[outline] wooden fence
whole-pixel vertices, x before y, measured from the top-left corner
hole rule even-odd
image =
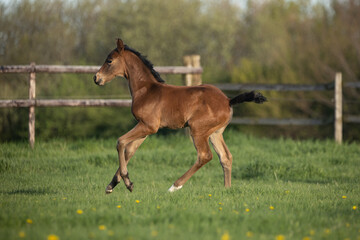
[[[0,107],[29,107],[29,142],[31,147],[34,147],[35,139],[35,107],[71,107],[78,106],[87,107],[92,106],[131,107],[131,99],[122,100],[118,99],[56,99],[50,100],[36,99],[36,73],[95,73],[101,66],[70,66],[48,65],[36,65],[33,63],[29,65],[0,66],[0,73],[29,73],[29,99],[13,100],[0,100]],[[292,84],[217,84],[216,86],[225,91],[263,90],[284,91],[323,91],[334,90],[334,116],[327,119],[274,119],[268,118],[264,119],[242,118],[233,118],[231,124],[249,124],[272,125],[319,125],[328,124],[334,122],[334,136],[336,142],[342,143],[342,130],[343,122],[360,123],[360,117],[356,116],[349,116],[343,117],[342,104],[343,106],[342,87],[360,88],[360,82],[355,82],[343,84],[341,73],[337,73],[334,81],[327,84],[310,85]],[[201,75],[203,70],[200,65],[200,56],[196,55],[183,57],[185,66],[171,66],[155,67],[155,70],[162,74],[181,74],[185,75],[185,84],[188,86],[201,84]]]

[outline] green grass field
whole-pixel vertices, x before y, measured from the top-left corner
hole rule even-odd
[[[116,139],[103,140],[99,139],[78,141],[53,140],[48,142],[37,141],[35,150],[29,149],[27,143],[1,143],[0,151],[0,239],[179,239],[276,239],[360,239],[360,147],[357,143],[337,145],[330,140],[326,141],[309,140],[305,141],[260,139],[243,135],[234,131],[228,131],[224,136],[234,157],[232,185],[231,189],[224,189],[222,171],[217,156],[193,176],[180,191],[171,194],[166,191],[196,160],[196,152],[188,137],[178,134],[163,136],[150,136],[139,149],[128,166],[131,179],[134,183],[134,192],[130,193],[121,182],[111,195],[105,195],[104,190],[118,167],[117,154],[115,149]]]

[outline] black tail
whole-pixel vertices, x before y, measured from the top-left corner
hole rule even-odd
[[[256,93],[253,91],[249,92],[246,92],[239,95],[231,99],[229,103],[230,105],[230,106],[241,103],[246,102],[254,102],[260,104],[266,101],[267,101],[266,97],[264,96],[260,93]]]

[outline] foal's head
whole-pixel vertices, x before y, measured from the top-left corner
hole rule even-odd
[[[112,51],[108,56],[104,63],[101,67],[99,71],[95,74],[94,78],[94,82],[98,85],[103,85],[108,82],[109,82],[114,78],[117,76],[125,77],[125,67],[124,52],[124,48],[125,48],[122,40],[121,39],[117,39],[117,48]]]

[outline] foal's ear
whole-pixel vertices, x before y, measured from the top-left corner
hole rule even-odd
[[[117,48],[119,52],[122,52],[124,49],[124,45],[123,41],[119,38],[117,40]]]

